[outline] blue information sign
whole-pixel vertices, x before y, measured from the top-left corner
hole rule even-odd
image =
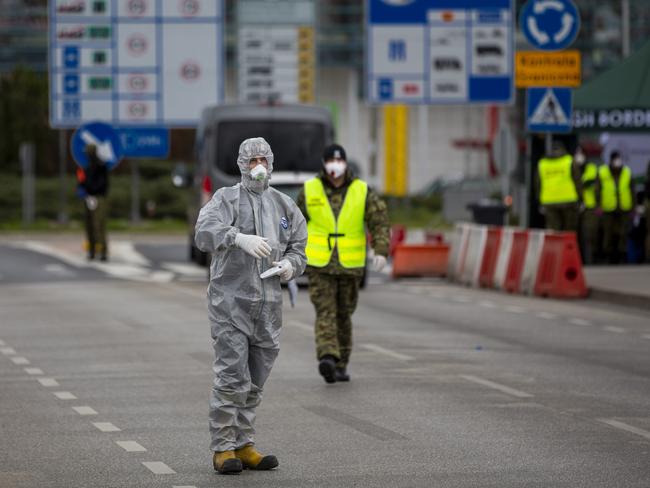
[[[542,50],[552,51],[564,49],[571,45],[577,36],[580,29],[580,17],[578,9],[572,0],[530,0],[522,9],[519,20],[521,29],[528,42],[536,48]]]
[[[169,151],[169,130],[165,128],[141,128],[124,128],[118,129],[121,144],[125,157],[136,157],[167,158]]]
[[[513,77],[513,26],[514,8],[511,0],[431,0],[427,1],[389,0],[367,0],[367,92],[370,103],[450,104],[467,103],[510,103],[514,98]]]
[[[118,133],[109,125],[101,122],[90,122],[79,127],[73,135],[71,142],[71,149],[73,157],[79,166],[86,168],[88,165],[88,158],[86,152],[86,147],[90,144],[94,144],[97,149],[97,155],[106,164],[109,169],[112,169],[119,164],[124,154]]]
[[[569,88],[558,88],[545,87],[541,88],[529,88],[527,91],[527,129],[531,132],[546,132],[555,133],[570,132],[572,127],[572,90]]]

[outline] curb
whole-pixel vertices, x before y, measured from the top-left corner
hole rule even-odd
[[[589,293],[589,298],[597,301],[604,302],[615,305],[619,305],[637,308],[643,310],[650,311],[650,297],[643,295],[624,293],[604,289],[590,288]]]

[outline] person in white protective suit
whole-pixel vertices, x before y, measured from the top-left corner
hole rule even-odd
[[[254,447],[255,408],[260,404],[263,387],[279,351],[279,338],[282,319],[282,293],[280,280],[289,280],[302,274],[306,265],[305,250],[307,235],[305,219],[291,198],[268,186],[273,166],[273,154],[269,145],[263,138],[250,138],[241,143],[237,162],[242,174],[241,183],[217,190],[213,197],[200,211],[195,230],[197,248],[213,254],[208,292],[208,310],[215,354],[213,369],[215,376],[210,402],[210,425],[213,465],[216,471],[226,474],[241,472],[243,468],[267,470],[279,466],[275,455],[261,455]]]

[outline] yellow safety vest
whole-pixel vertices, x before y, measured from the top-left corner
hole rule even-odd
[[[623,211],[630,211],[633,207],[633,196],[630,188],[631,178],[631,171],[627,166],[623,167],[618,179],[618,188],[614,178],[608,165],[602,165],[599,170],[599,175],[601,187],[601,207],[603,211],[610,212],[619,209]]]
[[[541,189],[540,194],[540,204],[545,205],[552,204],[573,203],[578,201],[578,195],[574,181],[572,177],[572,167],[573,161],[571,155],[566,155],[558,158],[544,158],[539,161],[538,168]]]
[[[334,247],[336,246],[340,264],[345,268],[359,268],[365,266],[366,256],[366,237],[364,221],[366,200],[368,188],[366,183],[357,179],[352,182],[348,188],[343,205],[336,220],[320,178],[313,178],[304,183],[306,206],[309,218],[307,226],[308,236],[306,250],[307,264],[316,267],[325,267],[330,261]]]
[[[593,209],[597,206],[595,186],[595,183],[598,177],[598,167],[593,163],[587,163],[584,171],[582,175],[581,180],[583,184],[591,182],[591,186],[583,188],[583,201],[585,208],[589,209]]]

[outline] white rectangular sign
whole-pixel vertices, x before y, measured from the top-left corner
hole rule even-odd
[[[223,0],[55,0],[50,2],[49,68],[50,76],[50,122],[52,127],[76,127],[85,122],[99,120],[115,126],[143,126],[192,127],[197,124],[203,106],[223,101]]]

